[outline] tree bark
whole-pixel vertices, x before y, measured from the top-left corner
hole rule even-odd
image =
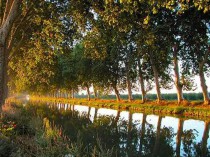
[[[5,94],[4,87],[4,81],[5,83],[4,79],[5,67],[4,68],[5,62],[4,64],[5,60],[4,55],[5,57],[4,53],[5,55],[5,47],[2,45],[0,45],[0,106],[3,105],[4,101]]]
[[[75,98],[74,93],[74,89],[71,90],[71,96],[73,100]]]
[[[115,93],[117,101],[118,101],[122,100],[120,98],[119,92],[116,86],[113,86]]]
[[[180,119],[179,120],[178,127],[176,141],[176,157],[180,157],[180,153],[181,139],[183,131],[184,120]]]
[[[4,61],[4,76],[3,74],[4,78],[3,81],[4,79],[4,83],[2,84],[4,84],[3,88],[4,94],[4,98],[3,96],[4,100],[9,96],[8,83],[8,54],[6,50],[5,53],[4,58],[5,56]]]
[[[145,89],[143,76],[142,72],[141,67],[140,59],[138,59],[138,63],[139,71],[138,69],[139,75],[139,80],[141,88],[142,98],[142,103],[145,103],[146,99],[146,93]]]
[[[150,51],[150,61],[152,68],[154,76],[156,88],[157,96],[158,103],[159,102],[162,100],[160,89],[159,79],[158,72],[158,71],[153,59],[153,55]]]
[[[156,68],[153,64],[152,66],[153,72],[154,73],[155,83],[156,87],[157,97],[158,102],[160,102],[162,99],[161,95],[159,82],[157,69]]]
[[[20,4],[20,0],[9,0],[6,2],[6,6],[1,24],[0,25],[0,107],[4,102],[4,101],[7,96],[8,89],[7,86],[7,75],[4,75],[8,73],[7,72],[6,67],[7,69],[7,58],[8,54],[6,54],[6,47],[7,40],[14,22],[16,17],[18,14],[18,8]]]
[[[94,95],[95,99],[99,98],[98,97],[98,95],[97,91],[96,86],[93,85]]]
[[[86,85],[87,91],[88,101],[90,101],[90,92],[89,87],[90,86]]]
[[[204,66],[207,62],[209,58],[210,54],[210,47],[208,47],[208,49],[205,54],[202,58],[201,60],[200,58],[199,65],[199,72],[200,82],[202,90],[204,102],[205,105],[209,105],[210,103],[210,101],[207,88],[206,82],[204,74]],[[199,50],[198,53],[197,57],[199,58]]]
[[[200,82],[202,90],[204,102],[205,105],[208,105],[210,102],[209,101],[209,97],[207,87],[205,78],[203,69],[203,65],[201,64],[199,64],[199,72]]]
[[[177,49],[176,44],[174,47],[173,56],[174,60],[173,58],[174,64],[174,68],[175,80],[175,84],[177,92],[177,99],[179,105],[183,100],[183,94],[182,87],[183,87],[180,81],[179,68],[178,64]]]
[[[133,97],[132,97],[131,82],[130,83],[129,68],[128,65],[126,65],[126,84],[127,84],[127,90],[128,90],[128,101],[132,101],[133,100]],[[128,63],[127,63],[128,64]]]

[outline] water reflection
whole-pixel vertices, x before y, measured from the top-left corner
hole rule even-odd
[[[202,121],[190,119],[189,121],[182,118],[166,117],[159,115],[147,115],[143,113],[133,113],[125,111],[119,111],[108,109],[100,109],[89,107],[76,105],[64,104],[48,104],[50,109],[46,115],[51,121],[63,128],[63,133],[69,137],[75,143],[78,139],[78,132],[83,145],[84,149],[92,149],[97,146],[97,140],[99,139],[102,146],[108,150],[113,149],[113,156],[146,157],[174,157],[172,156],[180,157],[184,156],[193,157],[210,157],[210,141],[209,137],[210,127],[210,121]]]

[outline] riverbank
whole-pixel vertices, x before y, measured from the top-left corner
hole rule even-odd
[[[165,101],[165,100],[160,103],[156,101],[147,101],[146,103],[142,104],[140,100],[135,100],[131,102],[130,102],[123,100],[119,102],[117,102],[114,100],[103,100],[93,99],[89,101],[86,99],[74,99],[58,98],[46,97],[34,96],[30,96],[30,101],[50,102],[55,103],[67,103],[71,104],[88,106],[92,107],[101,108],[106,108],[118,110],[126,110],[132,112],[142,112],[150,114],[150,113],[157,114],[169,115],[178,116],[184,116],[198,118],[206,118],[210,117],[210,105],[203,105],[203,103],[199,101],[195,101],[191,102],[185,101],[184,100],[182,104],[177,104],[177,102],[175,101]]]

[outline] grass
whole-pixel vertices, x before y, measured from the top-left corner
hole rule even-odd
[[[123,100],[119,102],[113,100],[97,99],[93,99],[89,101],[86,99],[77,99],[79,98],[74,99],[58,98],[49,97],[35,96],[31,96],[30,99],[32,101],[50,102],[57,103],[67,103],[71,104],[88,106],[92,107],[101,108],[106,108],[118,110],[126,110],[132,112],[142,112],[150,114],[151,113],[156,114],[160,114],[178,116],[184,116],[196,118],[206,118],[210,117],[210,105],[203,105],[201,101],[194,101],[190,102],[184,100],[182,104],[177,104],[177,102],[175,101],[168,101],[164,100],[159,103],[156,101],[147,101],[146,103],[142,103],[141,100],[135,100],[131,102],[126,101],[128,100]]]
[[[58,110],[52,110],[47,107],[43,105],[34,105],[30,104],[26,106],[22,105],[22,103],[18,104],[17,102],[15,103],[6,103],[2,108],[2,112],[0,118],[0,156],[9,157],[16,157],[21,156],[26,157],[65,157],[69,157],[73,156],[77,157],[82,156],[87,157],[91,155],[100,157],[113,156],[112,154],[114,153],[112,149],[107,149],[100,143],[100,139],[96,139],[97,141],[95,146],[91,149],[86,150],[86,145],[83,144],[82,137],[79,136],[79,131],[78,127],[75,133],[76,133],[78,137],[75,137],[77,141],[65,135],[62,126],[59,125],[55,125],[50,116]],[[57,112],[57,114],[66,117],[71,118],[67,120],[73,120],[78,123],[80,119],[79,115],[75,115],[71,114],[67,115]],[[73,132],[73,128],[71,128],[71,132]],[[61,117],[57,116],[58,120]],[[84,116],[80,118],[83,120]]]

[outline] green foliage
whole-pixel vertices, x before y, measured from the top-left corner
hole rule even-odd
[[[96,92],[104,95],[115,89],[115,91],[126,90],[129,81],[133,90],[140,88],[135,84],[139,78],[141,73],[143,81],[147,82],[144,87],[146,93],[153,87],[152,84],[159,83],[161,88],[167,89],[171,89],[172,84],[175,80],[171,74],[173,67],[173,58],[177,56],[177,62],[180,61],[179,72],[179,83],[183,90],[195,90],[194,81],[190,78],[202,72],[208,75],[209,61],[208,42],[209,38],[208,33],[209,14],[208,1],[161,1],[129,0],[131,1],[99,1],[101,0],[91,1],[74,0],[68,1],[37,1],[31,2],[24,0],[20,7],[20,18],[14,24],[11,33],[14,32],[14,37],[11,41],[11,48],[8,49],[9,53],[9,84],[11,91],[16,92],[42,93],[64,92],[68,92],[73,90],[77,92],[81,89],[87,89],[93,85]],[[5,8],[6,1],[3,1],[1,7]],[[173,54],[176,46],[176,54]],[[137,67],[137,62],[141,63]]]

